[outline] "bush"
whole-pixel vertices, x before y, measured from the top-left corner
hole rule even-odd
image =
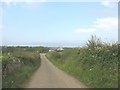
[[[92,35],[91,39],[89,40],[88,41],[86,45],[90,48],[92,48],[92,49],[97,47],[101,47],[103,44],[101,40],[95,36]]]
[[[116,44],[111,44],[113,45],[103,43],[100,39],[96,39],[98,38],[92,36],[91,40],[88,41],[87,46],[88,47],[73,49],[66,49],[61,53],[57,53],[57,57],[56,54],[55,56],[56,52],[52,53],[48,53],[47,56],[50,60],[52,62],[61,69],[69,73],[84,83],[89,87],[98,88],[118,88],[118,53],[118,45]],[[58,57],[59,56],[61,57]]]
[[[3,54],[2,59],[2,73],[3,71],[2,78],[2,87],[5,88],[19,88],[23,87],[24,82],[28,79],[33,72],[40,66],[40,59],[39,52],[34,51],[30,51],[22,49],[24,47],[21,47],[21,50],[19,46],[19,50],[17,51],[13,48],[12,52],[8,51],[7,53],[7,49]]]

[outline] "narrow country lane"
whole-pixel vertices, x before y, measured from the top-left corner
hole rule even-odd
[[[63,71],[54,66],[45,56],[45,54],[40,54],[41,60],[41,65],[39,69],[35,72],[29,81],[29,84],[28,82],[27,88],[85,88],[87,87],[83,85],[83,84],[73,77],[69,75]]]

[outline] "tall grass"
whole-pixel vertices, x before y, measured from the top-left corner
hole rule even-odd
[[[118,45],[116,44],[112,44],[112,45],[104,43],[95,37],[93,37],[87,42],[87,46],[82,48],[65,49],[62,53],[56,52],[49,52],[47,55],[48,59],[59,68],[69,73],[81,81],[86,85],[89,87],[96,88],[118,88]]]

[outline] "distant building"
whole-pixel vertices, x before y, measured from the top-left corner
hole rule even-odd
[[[62,47],[58,47],[60,48],[53,48],[48,51],[51,52],[55,52],[53,51],[62,52],[64,49]]]
[[[48,51],[51,52],[56,51],[54,50],[51,49],[51,50]]]
[[[56,51],[59,51],[57,52],[62,51],[64,50],[61,46],[60,48],[57,48]]]

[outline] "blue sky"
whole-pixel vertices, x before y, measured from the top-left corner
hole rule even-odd
[[[36,3],[32,2],[26,2],[28,3],[22,2],[16,2],[8,3],[4,2],[0,7],[0,11],[3,15],[4,16],[0,19],[4,22],[1,23],[2,37],[2,41],[3,45],[36,45],[51,46],[55,46],[59,47],[64,46],[81,46],[85,44],[88,39],[90,39],[91,35],[95,35],[99,37],[104,41],[112,43],[112,42],[116,42],[118,39],[118,30],[117,26],[118,8],[116,3],[106,3],[108,4],[101,2],[58,2],[47,2],[45,1],[43,2]]]

